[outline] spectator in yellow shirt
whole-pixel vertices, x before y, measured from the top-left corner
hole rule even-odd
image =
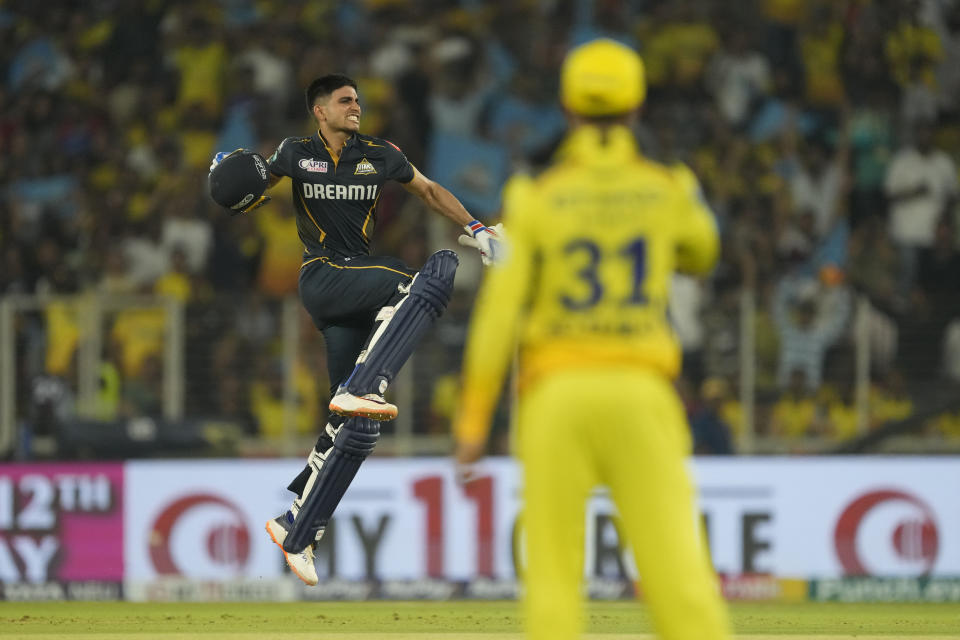
[[[170,260],[171,266],[170,271],[158,279],[154,286],[154,292],[159,295],[171,297],[182,303],[188,302],[192,295],[191,277],[187,270],[185,253],[178,248],[171,253]]]
[[[210,25],[202,18],[195,18],[186,26],[186,41],[174,51],[173,62],[180,75],[177,103],[181,109],[195,103],[201,104],[208,114],[217,114],[221,111],[227,55],[226,47],[220,40],[215,38]]]
[[[772,435],[788,438],[799,438],[815,434],[821,430],[821,424],[817,402],[815,396],[808,388],[804,372],[800,369],[796,369],[790,373],[790,383],[788,387],[781,395],[772,408],[770,423],[770,430]]]

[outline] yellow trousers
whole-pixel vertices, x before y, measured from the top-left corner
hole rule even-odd
[[[525,612],[531,640],[561,640],[578,638],[584,627],[582,593],[584,562],[586,501],[596,484],[609,486],[640,576],[641,588],[658,635],[665,640],[718,640],[730,638],[727,614],[695,515],[695,488],[685,463],[690,452],[690,435],[682,405],[670,382],[657,374],[639,369],[602,369],[555,372],[539,380],[522,394],[519,407],[517,441],[524,477],[524,515],[527,557]]]

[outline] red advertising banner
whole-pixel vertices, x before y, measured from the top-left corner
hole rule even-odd
[[[124,468],[122,463],[64,463],[60,464],[0,464],[0,582],[6,585],[91,581],[120,582],[123,578],[123,490]]]

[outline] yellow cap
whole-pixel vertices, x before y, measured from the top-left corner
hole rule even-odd
[[[565,107],[572,112],[587,116],[604,116],[626,113],[638,107],[645,97],[645,84],[643,63],[640,57],[632,48],[611,39],[600,38],[576,47],[566,56],[561,73],[561,100]]]

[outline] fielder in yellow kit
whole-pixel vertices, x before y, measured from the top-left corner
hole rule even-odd
[[[463,394],[455,429],[458,462],[468,464],[482,456],[492,414],[515,347],[519,347],[520,389],[516,441],[523,472],[527,563],[525,607],[530,639],[559,640],[577,638],[583,627],[582,585],[584,566],[585,505],[595,485],[607,485],[617,506],[657,631],[666,640],[716,640],[730,638],[726,612],[695,516],[695,488],[686,466],[692,446],[684,411],[671,382],[680,369],[680,349],[665,314],[673,271],[701,274],[711,270],[718,253],[718,236],[712,214],[703,204],[695,178],[686,167],[663,167],[640,156],[630,126],[644,95],[643,64],[633,49],[603,38],[578,47],[564,60],[560,95],[573,126],[553,165],[537,178],[513,178],[504,192],[505,261],[488,274],[477,301],[466,349]]]

